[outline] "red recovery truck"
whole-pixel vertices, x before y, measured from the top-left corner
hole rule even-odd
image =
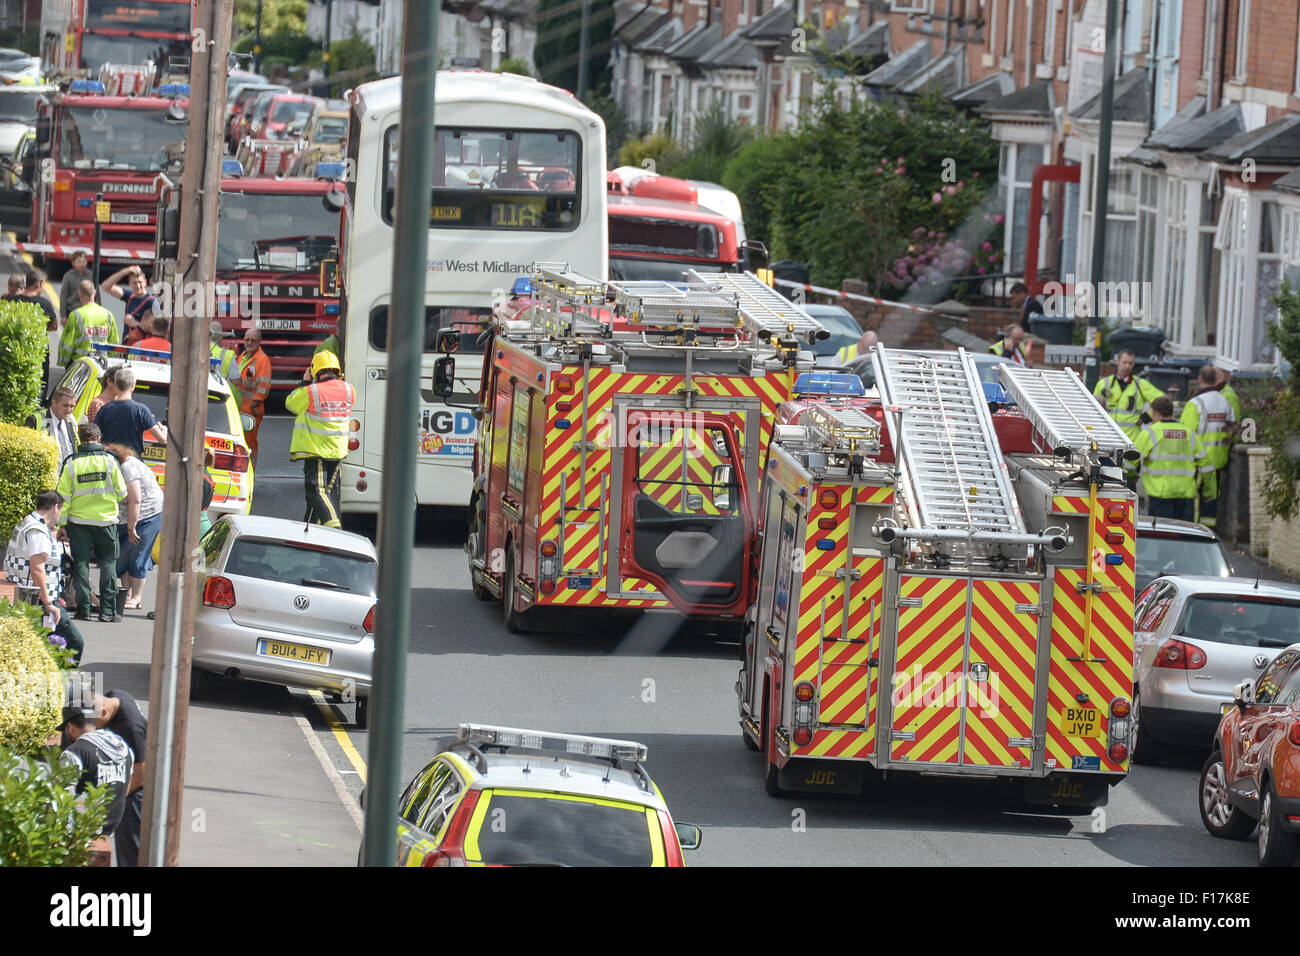
[[[164,173],[178,180],[186,131],[185,121],[168,114],[184,110],[189,102],[182,96],[105,96],[98,81],[73,81],[69,92],[57,95],[42,108],[38,119],[35,157],[38,173],[30,240],[48,259],[68,261],[74,249],[90,249],[93,244],[97,193],[110,205],[110,215],[102,230],[103,247],[126,251],[126,257],[105,257],[105,262],[128,262],[153,258],[157,205]],[[187,93],[187,88],[175,87],[166,92]]]
[[[42,58],[47,73],[64,77],[103,78],[100,73],[106,65],[140,67],[153,62],[156,77],[188,72],[192,49],[193,0],[43,0],[41,16]],[[128,94],[129,89],[108,89],[110,93]]]
[[[336,274],[343,196],[341,183],[327,180],[223,177],[218,227],[217,279],[229,285],[224,315],[219,317],[224,328],[237,334],[255,325],[263,330],[263,347],[272,362],[273,389],[286,389],[299,386],[317,345],[336,328],[340,312]]]
[[[818,323],[751,274],[688,273],[686,284],[651,281],[608,284],[540,263],[523,313],[499,320],[486,347],[468,550],[473,591],[481,600],[501,599],[507,629],[516,632],[557,609],[582,614],[663,609],[710,621],[717,630],[737,630],[751,601],[750,567],[758,484],[776,407],[790,398],[796,374],[812,365],[807,343],[826,334]]]
[[[767,792],[859,790],[866,781],[904,772],[989,780],[1015,808],[1084,813],[1107,802],[1108,790],[1127,774],[1133,732],[1135,497],[1125,482],[1120,462],[1137,452],[1073,372],[1002,366],[1002,388],[982,386],[974,362],[963,352],[913,352],[878,348],[873,352],[878,394],[808,395],[781,408],[762,490],[757,599],[749,613],[737,691],[743,742],[761,754]]]
[[[607,214],[609,222],[609,267],[611,280],[648,280],[681,281],[685,269],[731,272],[741,269],[741,256],[735,221],[699,204],[697,187],[685,180],[655,174],[632,167],[620,167],[607,173]]]

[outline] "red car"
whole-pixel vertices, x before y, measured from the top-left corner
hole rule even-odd
[[[1258,849],[1261,866],[1290,866],[1295,861],[1300,830],[1300,642],[1279,653],[1258,680],[1236,685],[1234,703],[1226,706],[1215,737],[1214,750],[1202,769],[1199,785],[1201,817],[1206,828],[1213,836],[1228,839],[1243,839],[1259,828]]]

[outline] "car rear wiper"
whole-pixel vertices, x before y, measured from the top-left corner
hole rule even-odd
[[[313,579],[301,579],[300,583],[304,586],[310,586],[321,587],[338,590],[351,591],[349,587],[331,582]]]
[[[1265,647],[1287,647],[1294,642],[1285,639],[1265,637],[1261,637],[1258,641],[1258,646]]]

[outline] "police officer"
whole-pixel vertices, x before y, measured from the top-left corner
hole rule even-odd
[[[210,326],[210,357],[220,360],[216,369],[231,385],[231,390],[237,394],[237,387],[240,377],[238,357],[235,352],[222,346],[222,341],[229,335],[233,336],[233,333],[227,333],[219,321],[214,320]]]
[[[79,307],[71,311],[60,338],[58,353],[58,364],[66,369],[77,357],[93,354],[95,344],[118,344],[120,339],[116,320],[108,309],[95,302],[95,285],[88,279],[82,281],[78,286]]]
[[[347,452],[347,424],[356,396],[354,387],[343,380],[339,360],[335,354],[325,351],[314,355],[310,368],[314,383],[294,390],[285,400],[286,409],[296,415],[291,444],[291,460],[303,460],[307,511],[305,520],[331,527],[340,527],[338,475],[339,464]]]
[[[1148,498],[1148,511],[1150,515],[1186,520],[1193,520],[1194,500],[1197,496],[1199,476],[1203,476],[1210,468],[1197,435],[1180,422],[1169,421],[1173,415],[1173,404],[1170,398],[1160,395],[1151,402],[1151,423],[1140,426],[1135,445],[1142,457],[1141,469],[1143,486]]]
[[[117,462],[100,444],[101,431],[94,423],[85,423],[78,427],[79,446],[77,452],[66,461],[55,489],[68,503],[59,520],[66,528],[72,554],[74,591],[77,604],[76,620],[90,620],[90,588],[89,567],[92,560],[99,562],[100,621],[110,623],[121,619],[115,570],[118,557],[117,528],[120,502],[127,496],[126,484]]]
[[[1024,366],[1028,364],[1025,350],[1021,344],[1024,337],[1024,332],[1021,326],[1012,324],[1007,330],[1003,338],[993,345],[989,347],[988,352],[995,355],[1008,357],[1018,364]]]
[[[1220,478],[1229,461],[1233,426],[1236,420],[1233,408],[1227,399],[1218,389],[1218,371],[1208,363],[1199,370],[1198,377],[1200,390],[1196,396],[1186,403],[1180,421],[1192,432],[1196,433],[1203,447],[1210,470],[1201,479],[1199,494],[1199,521],[1208,527],[1215,527],[1217,520],[1217,509]]]

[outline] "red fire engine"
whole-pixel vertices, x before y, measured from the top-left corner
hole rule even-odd
[[[728,217],[699,205],[697,186],[679,178],[657,175],[632,167],[621,167],[608,173],[607,213],[609,222],[610,275],[613,280],[649,280],[680,281],[685,269],[737,271],[741,264],[736,223]]]
[[[687,273],[687,283],[648,282],[606,283],[545,266],[533,279],[529,304],[519,319],[502,318],[488,344],[480,397],[483,410],[476,449],[469,552],[473,590],[480,599],[502,598],[506,627],[517,632],[550,608],[614,610],[675,609],[688,617],[713,619],[721,629],[737,629],[750,602],[750,566],[758,483],[776,407],[790,397],[796,373],[811,364],[811,354],[799,347],[826,332],[805,313],[750,274]]]
[[[223,302],[222,327],[239,333],[255,324],[263,330],[263,347],[272,361],[273,389],[298,387],[318,343],[335,330],[340,310],[335,270],[338,255],[343,186],[336,182],[303,178],[269,179],[223,178],[218,228],[217,278],[230,286]]]
[[[127,261],[152,258],[161,172],[178,179],[185,136],[186,87],[161,90],[178,96],[104,96],[102,83],[73,81],[70,92],[58,95],[41,109],[37,125],[36,156],[38,178],[31,230],[31,243],[51,245],[46,257],[57,260],[69,260],[72,248],[90,249],[94,235],[97,193],[110,205],[109,219],[102,228],[104,247],[129,250]]]
[[[153,63],[156,77],[188,73],[192,43],[193,0],[43,0],[41,17],[42,55],[46,72],[65,77],[101,77],[101,71],[106,65],[138,67]],[[129,94],[131,89],[110,90],[111,93]]]
[[[757,599],[749,614],[737,691],[744,742],[762,754],[768,792],[856,790],[870,777],[906,772],[995,779],[1012,803],[1078,812],[1101,805],[1127,771],[1132,724],[1135,500],[1118,465],[1134,453],[1131,444],[1074,374],[1004,365],[994,399],[1017,406],[990,414],[989,394],[965,352],[909,352],[877,348],[873,355],[879,394],[844,397],[808,395],[783,407],[763,478]]]

